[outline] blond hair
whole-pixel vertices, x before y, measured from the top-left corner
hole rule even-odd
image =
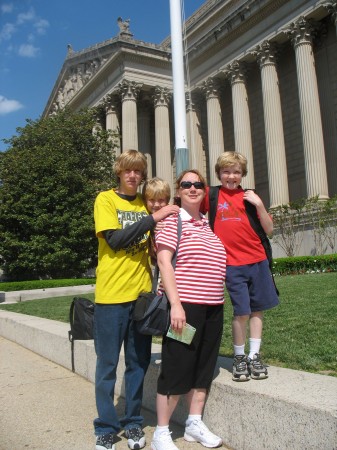
[[[217,162],[215,166],[215,171],[218,178],[220,181],[220,170],[234,165],[237,164],[239,165],[242,171],[242,175],[244,178],[247,174],[247,161],[246,157],[241,154],[237,152],[232,151],[228,151],[223,153],[218,157]]]
[[[171,195],[171,190],[168,182],[158,177],[154,177],[147,180],[143,187],[142,193],[144,200],[155,199],[165,199],[169,203]]]
[[[114,172],[117,177],[119,182],[119,177],[122,171],[127,170],[140,170],[142,174],[142,181],[146,181],[147,177],[147,161],[145,156],[140,152],[136,150],[131,149],[126,151],[125,151],[120,155],[117,158],[114,163],[113,168]]]

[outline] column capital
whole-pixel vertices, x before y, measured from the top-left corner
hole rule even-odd
[[[201,90],[204,94],[206,96],[206,100],[208,100],[214,98],[218,99],[220,95],[220,84],[219,80],[215,78],[209,77],[208,79],[204,81],[202,85]]]
[[[200,91],[196,92],[187,92],[185,93],[186,105],[186,110],[187,112],[194,111],[194,112],[199,111],[201,106],[202,100],[202,96]]]
[[[256,47],[255,48],[252,53],[255,56],[258,63],[260,67],[261,68],[268,65],[272,65],[275,66],[276,64],[278,52],[278,48],[276,44],[269,41],[264,41],[264,42]]]
[[[127,80],[123,80],[123,81],[119,83],[117,87],[117,91],[120,96],[122,101],[128,101],[126,100],[136,101],[140,91],[142,84]]]
[[[233,63],[229,64],[226,68],[226,74],[231,84],[232,85],[238,83],[246,83],[247,68],[246,64],[243,62],[236,60]]]
[[[114,92],[114,93],[109,94],[103,98],[102,105],[105,109],[106,114],[114,112],[117,112],[118,108],[118,107],[120,103],[117,93]]]
[[[310,19],[306,19],[303,15],[296,20],[296,21],[289,24],[289,26],[283,29],[284,33],[288,35],[294,47],[302,45],[306,45],[308,44],[312,45],[313,39],[317,32],[317,27],[315,22]]]
[[[172,94],[168,88],[157,86],[155,86],[154,93],[152,97],[153,101],[155,107],[162,106],[168,107],[172,97]]]
[[[320,4],[325,8],[326,8],[331,15],[332,20],[336,27],[337,25],[337,1],[335,0],[332,0],[328,1],[324,1]]]

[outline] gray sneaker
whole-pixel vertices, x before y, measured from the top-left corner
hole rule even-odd
[[[247,355],[236,355],[234,358],[233,364],[232,379],[235,381],[247,381],[251,378],[250,377],[248,369],[248,360],[246,356]]]
[[[251,358],[247,357],[248,361],[248,370],[252,379],[264,379],[268,377],[268,372],[266,367],[262,362],[258,353],[257,353]]]

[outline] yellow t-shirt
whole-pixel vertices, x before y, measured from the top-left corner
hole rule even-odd
[[[98,265],[96,271],[96,282],[95,299],[96,303],[110,304],[127,302],[135,300],[141,292],[147,291],[151,291],[151,273],[149,256],[148,251],[148,244],[149,232],[140,237],[127,247],[119,250],[113,250],[107,243],[102,234],[102,231],[110,229],[123,229],[132,224],[140,220],[148,214],[143,202],[141,195],[137,194],[136,199],[132,201],[125,200],[119,197],[112,189],[101,193],[97,196],[94,207],[95,229],[98,240]]]

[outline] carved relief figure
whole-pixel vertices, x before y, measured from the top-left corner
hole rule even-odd
[[[65,104],[64,97],[62,89],[61,88],[58,92],[56,101],[56,105],[55,106],[57,105],[57,110],[62,109],[64,108]]]
[[[80,65],[77,67],[76,74],[76,91],[77,91],[82,88],[83,84],[84,84],[83,79],[83,67],[84,66]]]

